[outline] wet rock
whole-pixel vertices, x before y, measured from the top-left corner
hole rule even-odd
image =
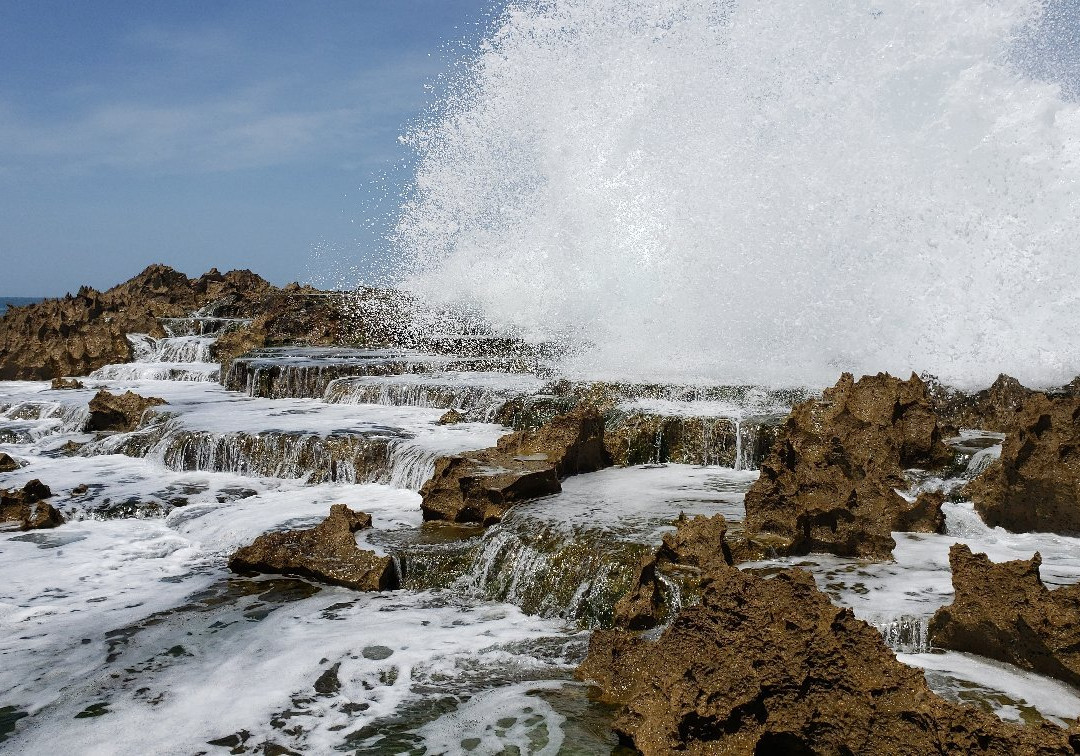
[[[1032,559],[994,563],[984,554],[973,554],[967,545],[955,544],[949,552],[955,598],[952,604],[937,610],[930,623],[929,636],[934,646],[973,653],[1013,664],[1080,687],[1080,585],[1072,585],[1050,590],[1042,583],[1040,573],[1041,557],[1037,552]]]
[[[674,523],[676,531],[664,535],[661,545],[655,553],[642,558],[633,588],[615,604],[613,617],[615,626],[632,630],[643,630],[658,626],[668,619],[671,611],[669,594],[660,575],[667,575],[669,580],[677,580],[682,586],[682,591],[698,589],[698,576],[708,574],[733,564],[733,557],[726,541],[727,523],[723,515],[686,517],[682,512]]]
[[[520,431],[500,439],[496,447],[442,458],[436,461],[435,475],[421,488],[424,519],[491,524],[498,522],[512,503],[560,492],[560,479],[571,475],[594,471],[610,465],[610,460],[604,448],[604,420],[595,408],[585,406],[556,417],[535,431]]]
[[[613,723],[622,742],[646,754],[691,753],[773,754],[942,753],[1043,754],[1073,752],[1067,732],[1048,724],[1030,728],[1003,722],[993,715],[942,700],[930,691],[922,671],[899,663],[874,628],[828,601],[808,573],[792,568],[767,579],[726,567],[711,574],[701,604],[682,610],[654,643],[626,630],[595,631],[578,676],[598,684],[604,700],[624,707]]]
[[[144,397],[129,391],[121,395],[115,395],[102,388],[89,403],[90,415],[86,425],[86,431],[131,431],[137,427],[145,411],[149,408],[167,403],[164,399],[153,397]]]
[[[1067,396],[1052,398],[1038,392],[1028,398],[1013,419],[1002,446],[1000,459],[991,464],[966,490],[987,525],[1003,527],[1014,532],[1043,531],[1062,533],[1080,533],[1080,397]]]
[[[846,556],[887,557],[895,545],[890,532],[903,529],[938,531],[945,520],[932,508],[941,501],[926,496],[913,506],[895,490],[907,487],[902,470],[913,467],[934,468],[951,462],[952,454],[944,444],[924,382],[915,375],[905,382],[883,373],[856,381],[846,372],[835,386],[825,391],[821,399],[796,404],[783,426],[780,437],[761,466],[761,475],[746,495],[746,529],[751,535],[766,532],[788,539],[787,553],[828,552]]]
[[[724,417],[695,417],[669,416],[640,412],[613,412],[606,425],[605,446],[614,463],[623,466],[657,463],[735,465],[738,442],[734,420]]]
[[[247,310],[271,289],[270,284],[249,271],[233,271],[223,274],[212,271],[199,279],[192,279],[164,265],[151,265],[137,276],[103,293],[84,286],[76,295],[8,309],[0,320],[0,379],[39,380],[69,375],[84,375],[107,364],[129,362],[135,356],[125,334],[142,333],[163,336],[158,319],[164,317],[183,317],[195,310],[212,304],[227,314]]]
[[[55,377],[52,381],[50,386],[52,390],[71,390],[84,388],[84,383],[73,378]]]
[[[343,504],[334,504],[324,522],[311,529],[268,533],[258,537],[252,544],[236,551],[229,560],[229,569],[242,573],[270,573],[302,576],[322,582],[363,591],[393,590],[399,588],[397,574],[391,559],[357,547],[353,533],[371,526],[371,516],[350,509]]]
[[[943,386],[934,379],[928,381],[932,402],[940,423],[949,435],[954,435],[960,428],[978,429],[996,432],[1005,432],[1026,400],[1037,392],[1023,386],[1017,379],[1001,373],[989,388],[971,394]]]
[[[17,524],[20,530],[44,529],[57,527],[65,522],[63,515],[45,500],[51,497],[52,493],[48,486],[35,479],[30,481],[20,490],[14,489],[10,490],[0,489],[0,524]]]
[[[444,413],[437,422],[441,425],[446,425],[457,424],[465,421],[467,417],[463,413],[453,409],[451,409]]]
[[[0,451],[0,472],[10,472],[19,469],[20,465],[16,460],[6,453]]]

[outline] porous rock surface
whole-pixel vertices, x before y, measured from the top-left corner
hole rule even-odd
[[[569,413],[557,416],[537,430],[518,431],[499,440],[496,447],[439,458],[433,476],[421,489],[423,515],[425,520],[492,524],[499,521],[513,503],[560,492],[560,479],[572,475],[595,471],[610,465],[610,459],[604,447],[604,419],[594,407],[583,405]]]
[[[135,429],[148,408],[165,404],[166,400],[156,397],[145,397],[130,391],[117,395],[102,388],[92,399],[89,404],[90,415],[85,426],[87,431],[130,431]]]
[[[1041,531],[1064,533],[1080,533],[1080,396],[1051,397],[1037,392],[1028,398],[1013,418],[1003,443],[1000,459],[991,464],[966,490],[977,510],[988,525],[1003,527],[1014,532]]]
[[[967,545],[955,544],[949,554],[954,594],[953,603],[938,610],[930,621],[929,636],[934,646],[973,653],[1013,664],[1080,687],[1080,585],[1070,585],[1051,590],[1044,585],[1040,576],[1041,557],[1037,552],[1032,559],[994,563],[984,554],[973,554]]]
[[[1023,386],[1018,380],[1005,374],[1000,374],[990,387],[972,394],[947,388],[933,380],[928,384],[934,409],[943,428],[950,434],[954,434],[961,428],[986,430],[996,432],[1005,432],[1026,400],[1037,392]]]
[[[334,504],[324,522],[310,529],[261,534],[251,545],[238,549],[229,560],[229,568],[240,573],[269,573],[295,575],[326,583],[364,591],[392,590],[399,587],[397,573],[390,557],[383,557],[358,547],[353,534],[357,531],[371,526],[371,517],[365,513],[352,510],[342,504]]]
[[[37,380],[84,375],[107,364],[130,362],[135,354],[125,336],[129,333],[147,333],[164,337],[158,318],[181,317],[214,302],[217,314],[233,317],[250,312],[272,287],[268,282],[247,270],[221,274],[215,269],[194,280],[164,265],[151,265],[135,277],[104,292],[83,286],[76,295],[8,309],[0,320],[0,380]]]
[[[0,451],[0,472],[10,472],[19,469],[20,465],[16,460],[6,453]]]
[[[951,462],[952,454],[944,443],[924,382],[914,374],[906,382],[884,373],[855,380],[847,373],[820,398],[796,404],[781,429],[780,436],[761,466],[761,475],[745,496],[747,533],[770,533],[788,539],[787,553],[828,552],[844,556],[887,557],[895,545],[891,531],[941,532],[944,524],[939,495],[925,495],[913,504],[895,491],[907,487],[902,470],[913,467],[934,468]]]
[[[20,530],[42,529],[53,528],[66,522],[61,513],[45,500],[51,497],[52,493],[48,486],[35,479],[25,484],[23,488],[10,490],[0,489],[0,524],[17,524]]]
[[[1034,754],[1075,753],[1067,732],[1051,725],[1025,727],[1001,721],[991,714],[945,701],[930,691],[922,671],[899,663],[875,628],[829,602],[809,574],[797,569],[784,570],[769,580],[731,567],[711,573],[700,604],[682,610],[655,642],[625,630],[596,630],[578,676],[598,685],[605,700],[623,707],[613,724],[622,742],[647,754],[927,754],[931,753]]]

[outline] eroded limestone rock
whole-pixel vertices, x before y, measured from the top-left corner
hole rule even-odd
[[[1015,415],[1003,443],[1000,459],[991,464],[967,489],[979,513],[989,525],[1003,527],[1014,532],[1043,531],[1062,533],[1080,533],[1080,397],[1066,396],[1052,398],[1038,392],[1030,396]]]
[[[121,395],[115,395],[102,388],[89,403],[90,416],[86,424],[86,431],[131,431],[137,427],[144,413],[148,408],[165,404],[166,400],[156,397],[144,397],[129,391]]]
[[[895,490],[907,488],[902,470],[913,467],[932,468],[951,462],[952,454],[944,443],[923,381],[914,375],[906,382],[883,373],[856,381],[846,372],[835,386],[825,391],[820,400],[810,400],[796,405],[782,427],[781,434],[761,468],[761,475],[746,495],[746,526],[749,534],[770,533],[788,539],[787,553],[828,552],[846,556],[887,557],[895,545],[890,533],[895,530],[939,531],[943,524],[939,497],[923,497],[911,504]]]
[[[1006,662],[1056,678],[1075,686],[1080,686],[1080,585],[1072,585],[1050,590],[1042,583],[1040,573],[1041,557],[1037,552],[1032,559],[994,563],[984,554],[973,554],[967,545],[955,544],[949,552],[955,596],[952,604],[938,610],[930,622],[929,634],[932,644],[945,648],[973,653]]]
[[[6,453],[0,451],[0,472],[10,472],[19,469],[20,465],[16,460]]]
[[[712,573],[700,605],[683,609],[654,643],[625,630],[601,630],[592,634],[588,656],[577,674],[598,684],[606,701],[624,706],[613,725],[623,742],[647,754],[699,754],[920,753],[1055,754],[1074,752],[1067,732],[1051,725],[1024,727],[1004,722],[989,713],[947,702],[930,691],[922,671],[899,663],[874,628],[828,601],[809,574],[797,569],[784,570],[769,580],[728,567]]]
[[[80,381],[72,378],[57,377],[52,380],[50,388],[53,390],[72,390],[84,388],[84,384]]]
[[[51,497],[52,493],[48,486],[36,479],[30,481],[21,489],[5,490],[0,488],[0,523],[15,524],[22,530],[54,528],[64,523],[65,519],[54,507],[45,500]]]
[[[362,591],[392,590],[399,588],[397,572],[390,557],[381,557],[357,546],[354,535],[356,531],[371,526],[371,516],[355,511],[342,504],[334,504],[324,521],[312,529],[267,533],[259,537],[251,544],[236,551],[229,560],[229,569],[242,573],[269,573],[295,575]]]
[[[583,406],[569,413],[555,417],[549,423],[534,431],[521,431],[500,439],[496,447],[437,459],[434,476],[421,488],[423,516],[427,520],[491,524],[498,522],[509,507],[516,502],[556,493],[561,490],[560,479],[571,475],[594,471],[610,465],[610,460],[604,448],[604,420],[593,407]]]

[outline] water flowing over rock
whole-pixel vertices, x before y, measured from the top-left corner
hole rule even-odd
[[[152,265],[133,278],[102,293],[84,286],[77,294],[8,310],[0,321],[0,379],[34,380],[73,375],[85,375],[108,364],[129,362],[135,353],[126,336],[131,332],[165,336],[158,318],[182,317],[212,302],[224,315],[249,311],[271,288],[270,284],[250,271],[231,271],[223,275],[214,269],[195,280],[164,265]]]
[[[625,630],[595,631],[578,676],[598,684],[606,701],[625,706],[613,725],[621,740],[647,754],[688,753],[783,754],[918,753],[1057,754],[1074,752],[1066,731],[1051,725],[1027,727],[1006,723],[991,714],[947,702],[931,692],[921,671],[899,663],[873,627],[827,601],[807,572],[788,568],[769,580],[728,567],[711,574],[701,604],[683,610],[653,643]]]
[[[1032,559],[994,563],[984,554],[974,554],[966,544],[955,544],[950,551],[949,558],[955,595],[953,603],[938,610],[930,621],[929,634],[931,642],[940,647],[973,653],[1006,662],[1056,678],[1075,686],[1080,686],[1080,585],[1071,585],[1051,590],[1044,585],[1040,576],[1041,557],[1037,552]]]
[[[358,548],[353,534],[359,530],[371,527],[371,516],[355,511],[342,504],[335,504],[324,521],[312,529],[270,533],[260,536],[250,545],[237,550],[228,561],[231,570],[242,573],[254,572],[296,575],[331,584],[363,591],[393,590],[398,588],[398,577],[391,558],[378,556],[373,552]]]
[[[940,498],[924,496],[912,505],[895,490],[907,487],[902,470],[912,467],[937,468],[953,459],[944,442],[923,381],[915,375],[905,382],[883,373],[856,381],[847,373],[818,400],[809,400],[794,407],[768,457],[761,465],[761,475],[746,495],[746,527],[751,533],[768,532],[790,539],[789,553],[821,551],[847,556],[889,556],[895,544],[890,534],[895,530],[939,532],[945,522],[940,512]]]
[[[54,507],[44,500],[52,497],[52,491],[37,479],[29,481],[21,490],[8,490],[0,489],[0,523],[17,523],[21,530],[54,528],[64,523],[65,519]]]
[[[89,403],[90,416],[86,424],[87,431],[131,431],[137,427],[144,413],[148,408],[165,404],[165,400],[157,397],[144,397],[129,391],[121,395],[115,395],[102,388]]]
[[[601,469],[611,464],[604,446],[604,419],[594,407],[584,405],[572,412],[557,416],[536,431],[520,431],[500,439],[496,447],[442,458],[437,461],[435,474],[422,488],[424,519],[491,524],[500,520],[507,508],[515,502],[555,493],[561,491],[560,478]]]
[[[1038,392],[1028,398],[1014,418],[1002,446],[1000,459],[994,462],[966,490],[986,523],[1016,532],[1045,531],[1064,533],[1080,533],[1080,397],[1050,397]]]

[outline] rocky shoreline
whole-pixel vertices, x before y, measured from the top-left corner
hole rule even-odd
[[[1020,726],[936,696],[920,671],[899,663],[876,629],[831,601],[804,570],[739,568],[740,563],[818,553],[887,563],[897,545],[894,533],[946,534],[945,503],[970,500],[986,525],[1020,533],[1080,534],[1080,380],[1055,391],[1033,391],[1004,375],[986,390],[966,395],[927,378],[843,375],[818,397],[790,393],[791,410],[782,422],[759,421],[753,443],[761,473],[745,495],[745,520],[736,528],[722,516],[679,516],[658,540],[626,566],[634,577],[605,611],[611,622],[594,630],[579,677],[596,685],[600,698],[618,708],[613,727],[621,742],[644,753],[1071,753],[1080,751],[1080,733],[1048,724]],[[540,360],[551,351],[502,338],[438,340],[409,329],[416,304],[398,294],[368,290],[346,295],[291,285],[280,290],[248,271],[210,272],[194,280],[162,266],[155,266],[104,293],[84,288],[76,296],[10,309],[0,321],[0,380],[52,380],[54,390],[83,390],[78,378],[137,357],[129,333],[164,338],[163,321],[172,324],[193,316],[231,320],[210,348],[224,386],[274,396],[276,376],[242,377],[259,351],[287,346],[414,349],[420,345],[456,369],[548,375]],[[690,458],[736,467],[743,452],[740,425],[725,417],[662,416],[647,403],[628,411],[651,388],[551,380],[541,390],[504,398],[491,419],[515,430],[492,446],[438,457],[419,493],[426,537],[462,526],[495,529],[517,506],[541,507],[574,476],[586,476],[619,465],[677,462]],[[1075,585],[1048,589],[1039,577],[1040,557],[998,564],[958,543],[949,554],[956,598],[934,615],[928,635],[933,645],[983,655],[1080,687],[1075,635],[1080,613]],[[361,591],[406,590],[405,554],[360,548],[356,537],[378,538],[370,516],[336,503],[320,525],[268,532],[233,552],[227,563],[235,572],[289,575]],[[81,431],[100,441],[167,423],[172,409],[165,398],[100,390],[87,404]],[[47,485],[35,480],[18,489],[0,490],[0,522],[24,530],[62,526],[63,506]],[[946,487],[961,461],[951,438],[970,428],[1001,435],[1001,452],[965,487]],[[469,413],[452,408],[438,422],[447,428],[469,420]],[[0,476],[21,469],[19,459],[0,452]],[[338,367],[329,369],[334,380],[350,380]]]

